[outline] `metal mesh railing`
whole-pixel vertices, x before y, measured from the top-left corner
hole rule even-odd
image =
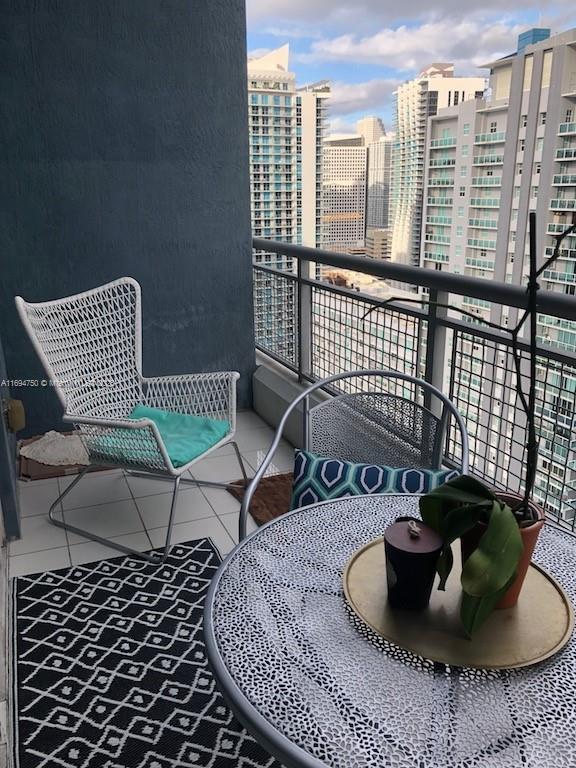
[[[257,347],[299,374],[301,380],[316,380],[355,369],[385,368],[425,379],[446,393],[462,414],[470,436],[471,471],[497,487],[520,493],[524,481],[527,437],[525,414],[518,396],[511,337],[458,315],[458,311],[431,316],[428,308],[409,303],[375,308],[382,301],[379,296],[358,292],[347,287],[301,278],[295,270],[279,272],[254,264]],[[576,531],[576,441],[571,438],[576,410],[576,355],[548,339],[538,350],[536,408],[539,453],[534,496],[551,517]],[[477,295],[454,297],[452,303],[487,317],[498,306],[503,323],[516,310],[499,301],[488,302]],[[460,444],[452,424],[446,439],[445,456],[447,464],[460,464]],[[528,390],[528,346],[520,340],[521,380]],[[393,382],[391,393],[409,398],[414,395],[404,383]]]

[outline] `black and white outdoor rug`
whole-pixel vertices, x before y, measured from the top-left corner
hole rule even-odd
[[[165,565],[159,567],[129,556],[18,578],[13,581],[12,642],[13,728],[16,768],[280,768],[278,764],[245,731],[224,704],[208,668],[202,638],[203,603],[211,579],[221,560],[210,539],[175,545]]]

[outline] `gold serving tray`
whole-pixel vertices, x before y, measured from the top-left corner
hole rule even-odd
[[[471,640],[466,637],[459,619],[461,590],[459,546],[453,546],[455,563],[445,592],[438,591],[435,583],[428,609],[420,612],[390,610],[387,600],[386,567],[383,537],[379,537],[356,552],[346,566],[343,577],[344,594],[348,605],[366,628],[369,638],[372,633],[426,659],[454,666],[483,669],[509,669],[530,666],[550,657],[564,647],[571,635],[574,623],[574,613],[570,602],[559,584],[548,574],[534,563],[530,565],[518,603],[514,608],[495,610]]]

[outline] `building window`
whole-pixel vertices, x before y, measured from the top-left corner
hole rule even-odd
[[[573,112],[572,108],[570,108],[566,110],[565,119],[565,121],[563,121],[568,123],[572,121]]]
[[[461,256],[462,252],[462,246],[458,244],[458,245],[455,246],[455,255],[457,256]]]
[[[467,173],[467,166],[461,166],[460,171],[460,176],[462,177],[466,177]]]
[[[461,153],[463,157],[467,157],[469,153],[469,148],[467,144],[463,145],[461,149]]]
[[[516,167],[516,173],[517,175],[521,175],[522,173],[522,164],[520,163],[518,163]]]
[[[543,141],[544,141],[543,137],[538,137],[536,141],[536,151],[538,151],[542,150],[543,146]]]
[[[470,133],[470,124],[468,123],[464,123],[463,128],[463,134],[465,135],[469,135]]]
[[[459,206],[457,210],[457,214],[459,218],[463,217],[464,213],[464,208],[463,206]]]
[[[541,125],[545,125],[546,123],[546,112],[541,112],[539,116],[539,124]]]
[[[460,224],[456,229],[456,236],[461,237],[463,236],[463,228]]]
[[[461,197],[465,197],[466,191],[466,187],[464,186],[460,186],[459,189],[459,196]]]
[[[527,125],[527,115],[525,114],[521,116],[522,123],[522,127],[525,128]]]
[[[497,132],[497,124],[494,120],[490,124],[489,131],[492,135],[493,134]]]
[[[458,105],[459,101],[459,93],[460,92],[456,91],[454,93],[454,100],[453,102],[454,106]]]
[[[535,167],[534,172],[536,174],[540,174],[541,172],[541,163],[535,163]]]
[[[525,141],[524,139],[520,139],[519,142],[518,151],[520,152],[524,152],[525,146]]]

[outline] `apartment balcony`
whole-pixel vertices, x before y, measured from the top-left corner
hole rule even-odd
[[[548,223],[547,228],[547,234],[559,234],[566,230],[566,224],[562,223]]]
[[[441,206],[451,207],[453,204],[453,197],[427,197],[427,205],[437,206]]]
[[[550,202],[550,210],[576,210],[576,199],[552,199]]]
[[[437,224],[443,226],[449,226],[453,223],[451,217],[441,216],[426,216],[426,223],[433,224]]]
[[[429,143],[430,149],[436,149],[448,147],[455,147],[457,142],[456,138],[452,137],[445,137],[447,138],[431,139]]]
[[[433,168],[440,167],[446,167],[455,166],[456,162],[456,158],[443,158],[439,159],[431,159],[429,163],[429,167]]]
[[[433,251],[425,250],[424,255],[424,259],[430,261],[441,263],[445,263],[449,262],[449,258],[448,254]]]
[[[558,174],[553,176],[553,186],[576,186],[576,174]]]
[[[493,133],[483,133],[475,135],[475,144],[477,145],[497,143],[504,143],[506,139],[506,135],[505,132],[497,132]]]
[[[442,244],[450,244],[451,240],[450,236],[442,234],[436,233],[430,233],[426,232],[424,236],[425,241],[428,242]]]
[[[576,122],[566,122],[560,124],[559,127],[558,135],[562,136],[571,135],[576,135]]]
[[[559,259],[565,259],[572,260],[576,259],[576,249],[572,248],[561,248],[559,251]],[[545,256],[552,256],[554,252],[554,247],[550,246],[545,247]]]
[[[481,177],[473,177],[471,186],[476,187],[490,187],[501,186],[502,181],[502,177],[498,176],[483,176]]]
[[[495,155],[478,155],[473,158],[473,166],[481,166],[502,165],[505,156],[493,154]]]
[[[467,241],[468,246],[480,249],[495,250],[496,248],[496,241],[492,240],[481,239],[475,238],[468,238]]]
[[[477,208],[500,208],[500,202],[499,198],[470,198],[470,206]]]
[[[576,160],[576,147],[569,147],[567,148],[560,148],[556,149],[555,155],[555,159],[564,161],[569,160]]]
[[[576,284],[576,272],[572,271],[568,272],[561,272],[556,270],[552,270],[545,270],[542,274],[543,279],[547,280],[551,282],[562,284]]]
[[[454,178],[428,178],[428,187],[453,187],[455,183]]]
[[[492,229],[496,230],[498,227],[498,221],[491,219],[484,219],[470,218],[468,223],[471,228],[486,229]]]

